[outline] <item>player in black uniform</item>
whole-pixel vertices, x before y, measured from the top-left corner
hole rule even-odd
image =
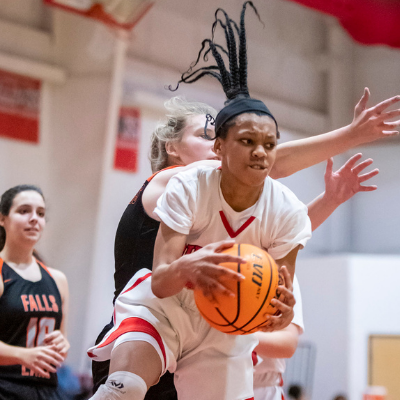
[[[20,185],[7,190],[2,196],[0,202],[0,369],[0,400],[40,400],[44,399],[57,400],[63,398],[59,391],[56,370],[64,360],[69,348],[64,329],[66,304],[68,299],[68,288],[65,275],[59,271],[47,267],[33,256],[34,247],[40,238],[45,226],[45,204],[42,192],[39,188],[29,185]]]

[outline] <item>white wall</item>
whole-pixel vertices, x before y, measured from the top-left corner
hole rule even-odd
[[[350,400],[359,400],[368,382],[368,337],[372,334],[397,334],[400,330],[400,320],[392,316],[397,315],[400,304],[400,297],[397,280],[392,278],[398,275],[400,256],[358,255],[343,255],[326,257],[306,258],[299,260],[296,270],[302,291],[305,331],[301,340],[310,341],[316,345],[316,362],[312,400],[330,400],[339,393],[347,393]]]

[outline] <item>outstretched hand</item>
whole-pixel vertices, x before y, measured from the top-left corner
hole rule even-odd
[[[375,176],[380,172],[377,168],[367,173],[363,174],[360,173],[367,167],[369,166],[374,162],[370,158],[355,165],[361,158],[363,154],[359,153],[350,158],[341,168],[334,172],[333,171],[333,159],[331,158],[327,160],[327,165],[325,175],[325,196],[335,203],[337,206],[347,201],[356,193],[361,192],[373,191],[377,189],[377,185],[360,185]]]
[[[389,111],[385,111],[391,106],[399,102],[400,100],[400,96],[395,96],[379,103],[373,107],[367,108],[367,105],[370,95],[369,89],[365,87],[363,95],[358,103],[355,107],[354,114],[354,118],[350,126],[351,131],[358,144],[361,144],[371,142],[381,138],[394,136],[399,134],[398,127],[400,124],[400,120],[389,122],[392,119],[400,116],[400,109]]]

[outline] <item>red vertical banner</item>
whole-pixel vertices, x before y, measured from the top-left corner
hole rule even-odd
[[[140,134],[141,130],[141,122],[140,109],[131,107],[121,107],[120,109],[118,127],[118,131],[115,149],[114,162],[114,168],[128,172],[136,172],[137,170]]]
[[[41,81],[23,76],[0,70],[0,137],[5,137],[35,143],[39,142],[40,97]]]

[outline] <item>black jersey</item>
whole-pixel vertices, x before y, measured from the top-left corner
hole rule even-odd
[[[118,226],[115,239],[114,253],[115,261],[115,268],[114,279],[115,283],[114,302],[125,286],[136,272],[143,268],[147,268],[152,270],[154,245],[160,223],[147,215],[142,202],[143,193],[148,184],[158,172],[148,178],[124,211]]]
[[[48,270],[43,264],[38,262],[42,278],[36,282],[26,280],[19,275],[0,258],[0,271],[4,285],[4,290],[0,300],[0,341],[10,345],[24,347],[34,347],[43,345],[44,335],[60,328],[62,319],[62,303],[61,296],[55,281]],[[27,382],[34,382],[51,386],[57,386],[57,377],[56,373],[51,373],[49,378],[38,377],[31,371],[22,365],[11,365],[9,366],[0,366],[0,374],[1,378],[15,381],[20,380]]]
[[[115,283],[114,302],[134,274],[142,268],[147,268],[152,270],[154,245],[160,223],[147,215],[142,202],[143,191],[158,172],[148,178],[139,191],[126,208],[122,216],[117,229],[115,240],[114,254],[115,258],[115,268],[114,279]],[[161,399],[166,400],[177,400],[177,396],[173,381],[173,375],[167,371],[160,379],[158,383],[150,388],[146,395],[145,400]],[[96,392],[99,386],[105,383],[108,376],[109,370],[110,360],[100,362],[92,361],[92,368],[94,387],[94,392]],[[106,334],[113,326],[112,320],[103,330],[96,340],[96,344],[100,342]]]

